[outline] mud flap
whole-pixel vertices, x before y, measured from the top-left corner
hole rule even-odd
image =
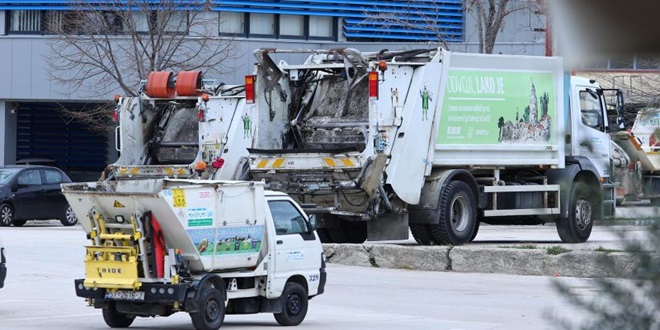
[[[367,240],[372,241],[397,240],[405,240],[409,239],[408,216],[408,212],[404,213],[390,213],[378,216],[376,220],[371,221],[367,223],[368,235]]]

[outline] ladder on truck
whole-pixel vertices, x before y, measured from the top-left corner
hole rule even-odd
[[[148,244],[145,238],[143,225],[140,219],[143,215],[137,212],[125,220],[121,215],[114,218],[107,218],[92,208],[87,217],[90,222],[91,228],[88,238],[92,241],[92,245],[86,246],[85,265],[85,274],[84,287],[111,289],[109,290],[128,289],[137,290],[143,285],[139,277],[149,277],[150,272],[148,260]]]

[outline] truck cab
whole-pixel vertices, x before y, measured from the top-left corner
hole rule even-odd
[[[305,319],[309,299],[323,293],[326,281],[325,260],[321,243],[315,231],[317,226],[315,217],[308,217],[300,206],[284,193],[265,191],[261,182],[166,179],[141,179],[63,185],[63,191],[75,212],[84,220],[80,223],[90,239],[85,259],[85,278],[75,280],[76,294],[86,299],[91,306],[102,309],[104,319],[110,327],[128,327],[136,317],[168,316],[176,312],[188,312],[197,330],[214,330],[220,328],[226,314],[273,313],[277,323],[288,326],[300,324]]]

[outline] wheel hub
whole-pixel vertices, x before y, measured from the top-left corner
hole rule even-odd
[[[586,228],[590,224],[592,220],[592,206],[590,202],[583,198],[579,198],[576,204],[575,215],[576,221],[578,226],[581,230]]]
[[[300,298],[296,295],[291,295],[288,300],[287,303],[287,309],[289,314],[291,315],[295,315],[299,314],[302,308],[302,303]]]
[[[205,313],[207,320],[212,321],[218,318],[220,313],[219,310],[220,310],[217,302],[215,301],[209,301],[206,306],[205,311]]]
[[[467,198],[464,196],[456,196],[451,204],[450,214],[452,227],[457,231],[461,232],[466,230],[468,226],[469,220],[469,212],[466,210],[469,206]]]

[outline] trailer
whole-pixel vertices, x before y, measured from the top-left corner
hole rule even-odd
[[[266,182],[269,189],[286,192],[319,217],[319,234],[325,242],[357,242],[408,238],[409,228],[418,243],[460,245],[474,240],[480,223],[499,224],[538,224],[555,221],[561,241],[572,243],[583,242],[589,238],[594,221],[613,216],[615,204],[610,165],[610,125],[607,120],[603,91],[594,80],[566,75],[562,58],[554,57],[468,54],[436,49],[426,49],[365,53],[349,48],[324,50],[297,50],[259,49],[255,51],[256,71],[246,77],[247,102],[253,103],[257,114],[255,139],[249,153],[249,178]],[[307,59],[301,63],[289,63],[279,58],[293,53],[307,54]]]
[[[189,313],[194,327],[199,330],[219,329],[226,314],[272,313],[280,325],[298,325],[304,320],[308,307],[308,300],[324,292],[326,278],[325,259],[320,241],[315,233],[316,223],[314,217],[308,218],[299,205],[283,193],[265,191],[263,182],[168,179],[140,179],[63,184],[63,192],[77,216],[91,244],[86,246],[84,278],[75,280],[76,295],[85,298],[89,305],[102,310],[104,320],[109,327],[129,327],[137,317],[168,316],[177,312]]]

